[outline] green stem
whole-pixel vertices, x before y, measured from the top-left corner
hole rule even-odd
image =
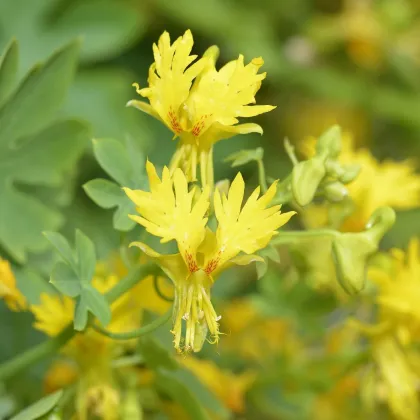
[[[268,187],[266,179],[265,169],[264,164],[262,159],[258,159],[257,162],[258,167],[259,183],[261,187],[262,192],[264,193],[267,191]]]
[[[127,290],[129,290],[139,282],[140,280],[149,275],[156,273],[157,267],[152,263],[147,263],[133,268],[128,274],[109,291],[105,295],[108,303],[112,303],[122,296]]]
[[[172,312],[172,307],[169,311],[149,324],[145,326],[135,330],[127,332],[121,333],[114,333],[94,324],[92,326],[93,329],[99,333],[115,340],[127,340],[131,339],[138,338],[155,330],[166,323],[170,319]]]
[[[27,368],[36,362],[57,351],[74,336],[76,333],[72,324],[66,327],[59,335],[36,346],[14,357],[0,366],[0,383],[13,376],[17,373]]]
[[[170,297],[168,297],[160,290],[159,283],[159,278],[158,276],[154,276],[153,281],[155,290],[159,297],[164,300],[169,302],[173,302],[174,299]]]
[[[290,142],[288,138],[285,138],[284,143],[284,147],[287,154],[293,165],[294,166],[296,166],[299,162],[296,156],[295,152],[295,148]]]
[[[283,244],[300,242],[300,241],[308,239],[320,239],[333,238],[339,235],[340,233],[334,230],[328,229],[316,229],[318,230],[300,231],[281,231],[278,236],[273,239],[271,243],[274,245],[278,245]]]
[[[70,324],[58,335],[20,354],[0,365],[0,382],[7,380],[47,356],[56,352],[70,340],[78,332],[73,329],[73,324]],[[107,300],[110,304],[115,301],[142,279],[156,270],[150,262],[134,268],[115,286],[105,295]]]

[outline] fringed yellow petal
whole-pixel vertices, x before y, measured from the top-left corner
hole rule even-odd
[[[272,184],[266,193],[258,199],[259,187],[254,191],[241,209],[245,186],[241,175],[239,173],[231,185],[227,198],[223,196],[216,190],[214,196],[214,204],[215,214],[218,221],[218,226],[216,234],[218,244],[212,254],[207,255],[206,262],[207,271],[211,272],[233,258],[240,252],[251,254],[260,249],[264,248],[280,227],[286,223],[295,212],[281,214],[279,206],[267,207],[276,193],[276,183]]]
[[[186,177],[180,169],[175,170],[173,176],[170,175],[169,169],[165,167],[163,171],[162,181],[158,176],[152,162],[147,162],[147,169],[150,185],[150,192],[140,191],[133,191],[129,189],[124,189],[127,195],[136,205],[141,216],[129,216],[138,223],[142,225],[152,234],[162,238],[162,242],[176,240],[179,250],[191,272],[196,271],[196,252],[205,235],[205,228],[207,221],[206,215],[209,205],[209,189],[205,188],[201,193],[196,194],[195,190],[189,191]]]

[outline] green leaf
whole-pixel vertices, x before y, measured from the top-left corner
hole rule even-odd
[[[210,416],[205,411],[201,403],[194,394],[192,389],[184,384],[183,380],[176,375],[173,371],[162,370],[158,370],[156,377],[156,385],[160,391],[165,393],[176,402],[181,405],[188,414],[191,420],[209,420]]]
[[[117,141],[112,139],[95,139],[93,142],[93,148],[96,159],[104,170],[119,184],[123,186],[128,186],[132,181],[132,172],[129,155],[124,145]]]
[[[46,414],[50,411],[57,405],[63,394],[62,389],[56,392],[43,398],[38,401],[11,418],[10,420],[33,420],[37,419]]]
[[[53,245],[65,262],[69,265],[76,271],[76,263],[73,251],[70,245],[65,237],[59,233],[55,232],[43,232],[44,235],[49,242]]]
[[[73,320],[74,325],[74,329],[78,331],[83,331],[86,327],[88,321],[88,317],[89,313],[86,303],[80,296],[79,298],[76,302],[75,308],[74,321]]]
[[[14,38],[8,45],[0,58],[0,106],[2,105],[14,88],[17,74],[18,66],[18,43]]]
[[[42,230],[56,230],[63,222],[62,216],[55,208],[40,202],[33,196],[15,189],[15,180],[25,184],[36,185],[57,186],[65,182],[64,174],[72,168],[84,149],[89,139],[89,131],[86,125],[78,121],[64,121],[58,122],[39,133],[26,137],[20,148],[12,148],[8,146],[9,140],[27,132],[21,130],[21,125],[33,129],[37,129],[37,123],[31,124],[32,116],[44,108],[43,95],[51,94],[47,83],[53,76],[49,73],[62,70],[64,79],[69,72],[63,68],[64,64],[72,65],[69,54],[73,52],[74,48],[64,50],[40,70],[36,80],[26,81],[27,88],[22,87],[5,104],[0,110],[0,121],[4,121],[4,115],[13,114],[4,126],[0,123],[0,133],[7,134],[6,139],[0,138],[0,203],[0,218],[8,223],[0,223],[0,245],[15,259],[20,262],[25,262],[27,251],[39,252],[47,248],[47,243],[41,236]],[[25,106],[33,106],[35,110],[28,110],[30,116],[19,114]],[[24,96],[38,95],[41,106]],[[11,121],[18,115],[23,121]],[[46,103],[45,110],[52,104]],[[63,86],[67,83],[63,78]],[[16,132],[13,124],[16,124]],[[41,89],[46,89],[44,93]]]
[[[96,204],[105,209],[109,209],[116,206],[121,200],[125,195],[121,188],[115,183],[111,181],[104,179],[95,179],[90,181],[83,185],[84,190],[87,194]]]
[[[227,162],[232,162],[231,165],[233,167],[241,166],[253,161],[258,161],[263,158],[264,150],[260,147],[255,149],[251,149],[241,150],[228,156],[225,160]]]
[[[44,127],[50,122],[55,112],[64,99],[75,71],[79,48],[79,42],[73,42],[57,52],[43,65],[35,66],[30,72],[14,94],[9,99],[0,110],[0,147],[5,147],[6,143],[13,146],[20,137],[27,136]]]
[[[108,303],[104,296],[100,292],[90,285],[84,285],[82,289],[76,305],[75,311],[74,326],[75,330],[82,331],[86,327],[88,319],[88,313],[90,312],[97,317],[102,326],[108,325],[112,317],[110,308]]]
[[[140,34],[144,31],[145,23],[142,18],[142,15],[123,3],[107,0],[85,0],[82,2],[75,2],[70,4],[65,11],[55,23],[51,36],[60,39],[64,42],[76,36],[82,34],[84,42],[82,48],[82,59],[92,61],[100,60],[102,61],[116,55],[120,54],[122,49],[127,47],[137,40]]]
[[[96,257],[95,248],[91,240],[78,229],[76,231],[76,239],[75,244],[77,260],[78,274],[79,278],[82,283],[90,283],[94,274],[95,270],[96,262]]]
[[[36,305],[40,303],[40,294],[55,294],[56,291],[52,285],[44,278],[40,276],[37,272],[33,271],[33,267],[29,268],[14,268],[14,271],[17,283],[18,288],[24,295],[27,299],[29,303]]]
[[[113,207],[117,207],[113,220],[114,228],[121,231],[129,231],[135,226],[134,222],[128,218],[128,215],[135,213],[135,206],[122,190],[122,187],[128,187],[134,189],[141,189],[145,187],[146,178],[144,172],[144,157],[143,153],[133,140],[127,140],[126,147],[118,141],[110,139],[103,139],[99,140],[94,140],[93,145],[96,158],[103,169],[112,177],[116,180],[119,185],[109,181],[101,179],[92,180],[84,185],[85,192],[101,207],[108,209]]]
[[[116,229],[122,231],[130,231],[136,223],[127,216],[130,214],[135,214],[135,205],[131,200],[127,200],[127,197],[123,190],[115,183],[111,181],[103,179],[95,179],[83,185],[83,187],[88,196],[99,206],[103,208],[108,209],[115,207],[118,207],[113,217],[113,224]]]
[[[77,276],[75,272],[67,265],[59,261],[54,267],[50,278],[50,282],[58,291],[67,296],[74,297],[72,298],[79,296],[81,292],[81,285]]]

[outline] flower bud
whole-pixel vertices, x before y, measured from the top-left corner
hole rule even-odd
[[[378,249],[379,243],[383,236],[392,226],[395,221],[395,213],[390,207],[384,207],[376,210],[371,217],[367,225],[367,230],[359,233],[348,233],[340,234],[333,240],[332,247],[332,252],[338,281],[344,289],[350,294],[358,293],[364,288],[366,280],[366,268],[368,260]]]
[[[319,185],[326,173],[324,165],[324,160],[320,157],[314,157],[314,158],[301,162],[294,166],[292,174],[292,189],[293,195],[296,201],[300,206],[304,206],[310,203],[313,199]]]
[[[348,191],[346,187],[340,182],[339,181],[335,181],[327,184],[324,188],[324,195],[326,199],[332,202],[339,202],[343,200],[344,198],[348,196]]]
[[[338,125],[334,125],[321,135],[318,140],[316,147],[317,155],[328,156],[331,158],[337,158],[341,151],[341,129]]]
[[[361,170],[361,166],[356,164],[352,165],[348,165],[344,166],[343,167],[344,172],[340,175],[339,179],[343,184],[347,184],[351,182],[356,179],[359,174]]]

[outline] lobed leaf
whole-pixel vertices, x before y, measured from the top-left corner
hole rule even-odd
[[[96,257],[95,248],[91,240],[78,229],[77,228],[76,233],[75,247],[77,266],[78,270],[77,271],[80,281],[87,284],[91,281],[95,271],[96,261]]]
[[[135,206],[122,190],[121,187],[129,187],[135,189],[145,187],[146,179],[144,172],[145,163],[144,155],[133,140],[127,140],[126,147],[118,141],[110,139],[102,139],[100,140],[94,140],[93,145],[95,156],[101,166],[119,185],[110,181],[102,179],[97,179],[90,181],[83,186],[88,196],[97,204],[101,207],[106,209],[117,207],[113,219],[113,225],[115,229],[122,231],[130,231],[136,224],[127,216],[135,212]]]
[[[74,41],[53,54],[45,64],[34,66],[17,90],[3,106],[0,110],[0,149],[8,145],[16,145],[16,141],[22,137],[29,135],[45,127],[52,119],[57,109],[64,99],[76,68],[79,49],[79,41]]]
[[[67,265],[59,261],[54,267],[51,274],[50,279],[50,283],[61,293],[65,295],[73,298],[79,296],[81,292],[81,285],[79,280],[75,272]]]

